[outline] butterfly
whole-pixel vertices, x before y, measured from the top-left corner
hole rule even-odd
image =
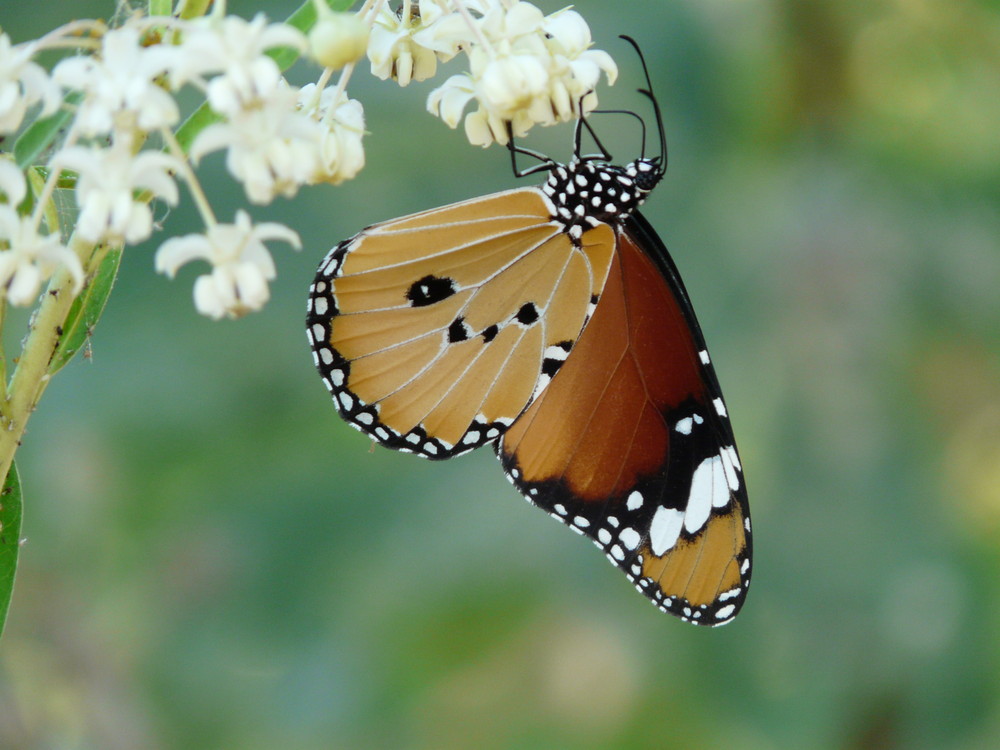
[[[637,208],[666,172],[666,141],[662,116],[643,59],[647,88],[638,90],[652,102],[659,131],[661,155],[615,166],[583,115],[577,120],[573,159],[566,165],[509,143],[515,174],[548,173],[543,185],[516,188],[375,224],[335,246],[321,263],[309,293],[307,331],[316,366],[343,419],[384,446],[433,459],[446,459],[491,443],[509,480],[528,501],[594,542],[645,596],[662,610],[694,624],[721,625],[735,618],[745,599],[750,578],[752,536],[744,477],[726,408],[705,342],[680,276],[662,241]],[[581,156],[582,130],[587,129],[602,153]],[[528,154],[541,162],[518,172],[516,154]]]

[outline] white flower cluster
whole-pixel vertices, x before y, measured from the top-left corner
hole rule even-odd
[[[179,201],[178,175],[185,177],[206,223],[206,233],[167,241],[157,251],[156,268],[172,276],[187,260],[206,259],[213,268],[195,282],[196,309],[214,318],[238,316],[263,306],[276,268],[262,240],[278,239],[300,246],[294,231],[271,223],[253,227],[246,212],[238,212],[235,224],[218,224],[189,164],[215,150],[225,150],[228,170],[242,183],[251,202],[268,203],[278,195],[292,196],[300,185],[344,181],[363,168],[364,117],[360,103],[347,98],[343,90],[318,89],[315,84],[299,89],[287,83],[269,51],[283,47],[306,51],[306,38],[287,24],[269,24],[262,15],[250,21],[215,13],[195,20],[133,17],[113,30],[91,21],[86,40],[77,37],[80,22],[30,44],[16,45],[0,33],[0,135],[17,132],[36,103],[38,117],[50,115],[70,93],[78,100],[65,138],[48,162],[50,180],[28,217],[16,211],[27,194],[24,175],[9,159],[0,162],[0,285],[12,304],[32,304],[42,283],[61,263],[69,269],[78,288],[84,279],[80,261],[98,243],[135,244],[150,238],[155,228],[152,199],[174,206]],[[69,248],[61,244],[59,227],[40,233],[43,208],[60,176],[75,172],[74,194],[79,211]],[[175,94],[186,85],[201,90],[218,121],[202,129],[184,155],[172,130],[182,119]],[[58,61],[50,76],[32,58],[41,49],[68,46],[75,40],[82,51]],[[146,147],[158,139],[166,150]]]
[[[260,205],[271,202],[276,195],[293,196],[301,185],[329,182],[335,184],[351,178],[365,165],[361,139],[365,130],[361,103],[347,99],[342,92],[334,112],[327,112],[334,93],[326,89],[324,100],[312,84],[300,90],[286,83],[273,59],[264,54],[268,49],[283,46],[304,50],[307,42],[300,32],[284,24],[267,25],[262,15],[249,22],[236,17],[206,18],[188,34],[187,43],[192,45],[184,75],[197,78],[208,73],[220,73],[206,84],[208,103],[225,120],[203,130],[192,145],[191,156],[196,160],[215,150],[227,149],[226,162],[229,171],[243,183],[249,200]]]
[[[393,77],[402,85],[434,76],[438,61],[448,61],[462,50],[468,57],[469,73],[454,75],[429,95],[428,110],[456,128],[471,100],[479,106],[465,117],[465,130],[471,144],[507,143],[509,127],[515,136],[524,136],[534,124],[550,125],[571,120],[594,109],[598,98],[594,92],[603,71],[611,84],[617,76],[617,66],[606,52],[593,49],[589,26],[578,13],[568,8],[546,16],[534,4],[509,0],[407,0],[396,13],[383,4],[375,20],[368,49],[373,74],[381,78]]]

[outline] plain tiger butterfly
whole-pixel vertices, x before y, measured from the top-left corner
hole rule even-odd
[[[662,116],[646,73],[647,89],[639,89],[653,104],[660,136],[660,155],[617,167],[595,137],[602,154],[581,156],[581,129],[594,133],[583,116],[576,124],[574,156],[566,166],[510,143],[512,161],[519,152],[542,160],[518,175],[547,171],[545,184],[508,190],[372,225],[337,245],[322,261],[310,291],[307,327],[315,362],[342,418],[384,446],[434,459],[450,458],[491,442],[509,479],[527,500],[597,544],[632,583],[659,608],[693,624],[722,625],[737,615],[750,581],[751,528],[742,468],[715,373],[684,285],[662,241],[636,209],[665,174],[666,146]]]

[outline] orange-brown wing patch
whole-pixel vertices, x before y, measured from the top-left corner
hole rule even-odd
[[[602,223],[583,233],[579,242],[573,242],[560,224],[551,220],[551,203],[538,188],[525,188],[479,198],[373,226],[334,248],[321,265],[311,291],[307,324],[316,362],[341,414],[352,424],[388,446],[439,459],[455,455],[496,439],[544,387],[579,337],[591,305],[604,286],[614,247],[614,231]]]
[[[642,219],[632,217],[622,230],[603,294],[589,323],[555,378],[505,433],[497,452],[510,478],[528,499],[594,541],[654,604],[693,623],[715,625],[730,621],[742,604],[749,580],[751,537],[743,474],[724,405],[704,342],[682,285],[665,249]]]

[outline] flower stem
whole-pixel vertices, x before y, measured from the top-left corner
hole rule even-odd
[[[53,276],[31,323],[28,335],[10,383],[3,414],[0,418],[0,476],[6,477],[30,416],[49,381],[48,367],[60,339],[62,327],[74,298],[73,292],[74,278],[66,267],[62,266]]]
[[[180,163],[183,176],[202,219],[206,226],[214,226],[217,222],[214,212],[206,196],[182,146],[172,131],[168,128],[162,128],[160,132],[170,154],[177,158]]]

